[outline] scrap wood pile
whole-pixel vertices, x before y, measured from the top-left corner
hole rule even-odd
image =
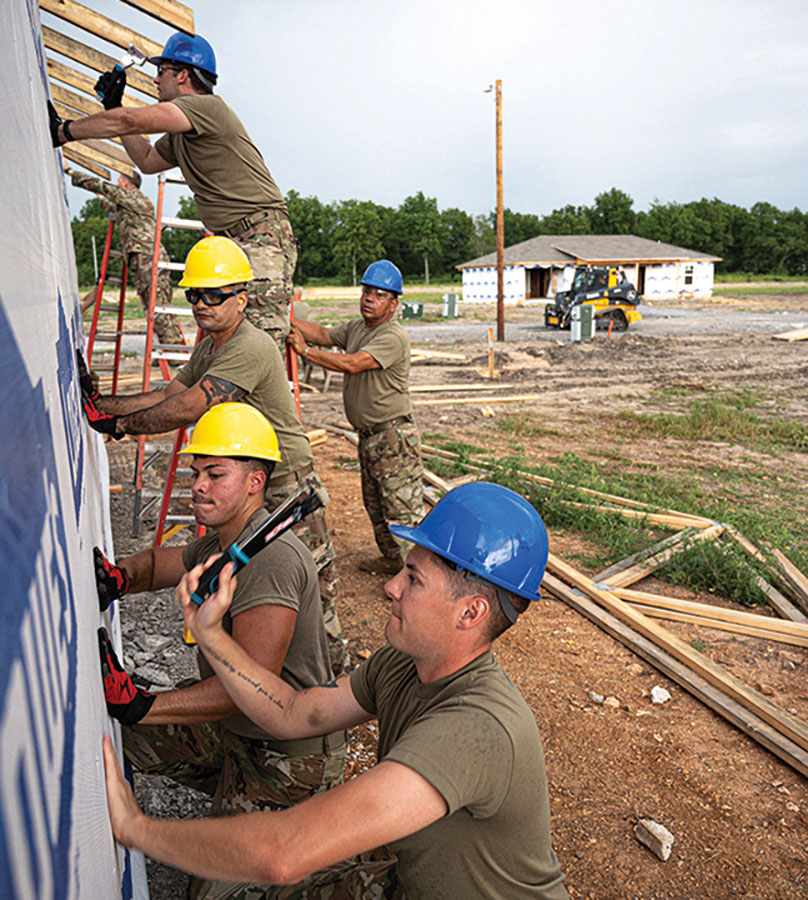
[[[730,525],[719,523],[704,517],[658,507],[587,488],[566,484],[527,471],[518,474],[547,488],[578,491],[585,499],[562,502],[680,531],[589,578],[551,552],[542,587],[565,602],[801,773],[808,777],[808,725],[662,627],[655,619],[684,622],[808,648],[808,578],[776,548],[767,547],[765,553]],[[630,588],[694,543],[729,539],[746,551],[778,586],[756,574],[756,583],[779,618],[683,600]],[[458,454],[424,444],[424,456],[450,461],[468,470],[466,477],[450,482],[425,469],[426,497],[433,504],[440,495],[463,481],[490,476],[490,467],[461,460]],[[347,427],[323,426],[356,443],[356,435]]]

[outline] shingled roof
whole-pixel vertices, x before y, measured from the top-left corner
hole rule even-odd
[[[652,263],[676,261],[721,261],[719,257],[632,235],[541,235],[506,248],[504,252],[504,264],[547,267],[574,264],[620,263]],[[495,252],[456,266],[459,268],[496,266],[496,256]]]

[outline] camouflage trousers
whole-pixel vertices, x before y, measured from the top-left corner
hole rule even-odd
[[[268,333],[276,342],[284,359],[286,350],[286,338],[290,329],[289,309],[298,250],[289,220],[283,212],[270,209],[268,218],[234,238],[249,259],[255,279],[248,284],[248,304],[245,316],[253,325]]]
[[[224,816],[256,811],[285,809],[343,782],[346,745],[308,756],[289,756],[272,748],[274,742],[241,736],[229,731],[219,722],[188,725],[136,725],[123,729],[124,752],[135,768],[146,774],[165,776],[213,797],[213,816]],[[226,883],[192,879],[191,896],[197,898],[234,898]]]
[[[347,659],[347,651],[336,607],[336,599],[338,588],[338,575],[335,562],[336,555],[327,526],[325,507],[329,500],[328,492],[314,468],[310,473],[301,478],[296,476],[283,484],[267,486],[265,495],[267,508],[273,510],[303,485],[311,487],[324,501],[323,505],[300,521],[292,530],[311,552],[318,572],[318,583],[321,599],[330,660],[335,677],[342,673]]]
[[[394,523],[412,526],[418,524],[424,516],[424,510],[420,435],[414,422],[392,426],[376,434],[360,435],[358,447],[363,502],[371,522],[376,542],[383,556],[402,565],[411,546],[409,542],[393,537],[388,526]]]
[[[210,892],[203,895],[191,895],[194,900],[240,900],[406,900],[406,895],[398,877],[395,856],[383,847],[319,871],[298,883],[279,886],[229,883],[229,894]]]
[[[148,309],[151,289],[152,255],[145,253],[130,253],[128,259],[128,277],[138,294],[145,314],[148,314]],[[178,316],[158,312],[155,316],[155,332],[160,343],[177,344],[182,343],[183,337]],[[173,292],[169,270],[161,270],[158,275],[157,286],[156,306],[171,306]],[[160,260],[170,261],[166,253],[161,247]]]

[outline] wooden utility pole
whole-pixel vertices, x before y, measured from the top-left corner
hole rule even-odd
[[[496,171],[497,193],[496,230],[497,256],[497,341],[505,341],[504,304],[504,225],[503,192],[502,128],[502,97],[501,80],[496,80]]]

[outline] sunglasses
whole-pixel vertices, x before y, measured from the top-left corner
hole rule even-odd
[[[159,77],[166,71],[172,71],[176,72],[182,70],[178,68],[178,67],[166,64],[162,64],[157,66],[157,77]]]
[[[227,292],[208,289],[194,288],[190,288],[185,291],[185,295],[188,302],[193,306],[200,301],[205,305],[209,307],[221,305],[227,299],[240,293],[240,289]]]
[[[366,296],[374,297],[378,299],[394,299],[396,295],[390,292],[372,287],[362,286],[362,294]]]

